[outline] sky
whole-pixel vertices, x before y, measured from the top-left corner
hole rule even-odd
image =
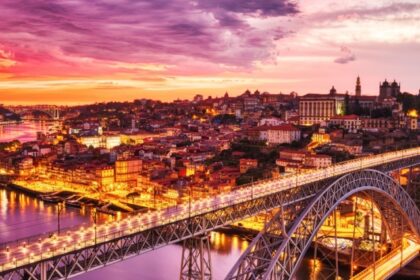
[[[232,96],[240,94],[247,89],[281,93],[295,91],[302,95],[309,92],[327,93],[333,84],[339,92],[353,93],[357,74],[362,78],[362,94],[377,95],[380,81],[386,79],[400,81],[402,90],[417,94],[420,87],[420,0],[387,1],[307,0],[124,0],[0,0],[0,104],[78,104],[107,101],[121,101],[146,98],[168,101],[191,98],[196,94],[219,96],[227,92]]]

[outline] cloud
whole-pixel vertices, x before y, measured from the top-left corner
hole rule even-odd
[[[341,56],[335,59],[334,62],[340,64],[346,64],[348,63],[356,60],[356,58],[352,51],[347,47],[343,46],[340,51],[341,51]]]
[[[5,50],[0,44],[0,70],[1,72],[1,68],[6,68],[11,67],[17,63],[14,61],[12,52]]]
[[[98,0],[85,1],[81,0],[55,0],[51,1],[37,0],[28,1],[20,0],[1,0],[0,5],[0,40],[13,51],[16,59],[21,65],[21,72],[29,71],[29,66],[25,70],[24,65],[47,62],[54,68],[80,67],[77,62],[68,57],[87,58],[95,60],[131,63],[181,64],[187,60],[196,60],[209,61],[213,63],[238,67],[247,67],[257,61],[269,59],[275,46],[273,41],[279,33],[280,25],[268,29],[252,24],[247,19],[255,17],[271,18],[296,15],[297,5],[287,0],[248,1],[220,0],[215,1],[155,0],[118,0],[114,1]]]
[[[210,1],[206,0],[199,0],[199,6],[209,10],[223,10],[229,12],[252,15],[269,16],[282,16],[299,13],[297,8],[296,4],[288,1],[270,0],[249,0],[245,1],[229,0],[214,0]]]
[[[377,18],[383,20],[385,16],[392,16],[396,18],[408,19],[414,16],[413,11],[420,9],[420,3],[415,3],[401,2],[399,3],[394,3],[387,5],[382,5],[370,7],[365,6],[357,6],[330,12],[320,13],[314,16],[319,20],[327,20],[325,21],[334,20],[361,19],[366,19]]]

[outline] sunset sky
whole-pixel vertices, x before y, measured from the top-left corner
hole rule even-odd
[[[401,81],[402,91],[417,93],[420,87],[420,0],[381,1],[302,0],[298,1],[274,0],[54,0],[0,0],[0,103],[10,104],[50,103],[73,104],[142,98],[173,100],[177,98],[190,98],[198,93],[216,96],[228,91],[232,95],[241,94],[245,89],[267,91],[274,93],[296,91],[300,94],[311,92],[327,92],[333,84],[339,92],[354,92],[354,85],[357,75],[361,75],[363,94],[377,95],[379,81],[385,79]]]

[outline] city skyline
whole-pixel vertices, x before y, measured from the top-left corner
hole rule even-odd
[[[273,93],[297,91],[300,95],[310,92],[327,93],[332,84],[340,92],[354,93],[355,79],[359,74],[362,80],[362,95],[378,95],[379,83],[385,79],[401,81],[401,91],[417,94],[419,86],[415,68],[420,59],[416,54],[420,36],[420,5],[416,0],[397,3],[393,1],[357,2],[351,4],[326,1],[315,3],[308,1],[250,1],[239,5],[234,1],[192,2],[174,1],[93,1],[88,4],[84,1],[54,1],[46,4],[42,1],[20,2],[6,0],[1,2],[0,67],[0,93],[3,104],[66,104],[70,105],[109,101],[127,101],[143,98],[171,101],[178,98],[190,99],[196,94],[220,96],[227,91],[231,96],[239,95],[247,89],[265,91]]]

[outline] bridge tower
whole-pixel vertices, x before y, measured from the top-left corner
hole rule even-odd
[[[183,245],[181,265],[180,280],[211,280],[212,278],[211,268],[210,245],[209,235],[207,234],[198,236],[192,237],[183,241]]]
[[[60,117],[60,112],[58,108],[55,107],[51,109],[51,113],[50,113],[52,117],[54,120],[58,120]]]

